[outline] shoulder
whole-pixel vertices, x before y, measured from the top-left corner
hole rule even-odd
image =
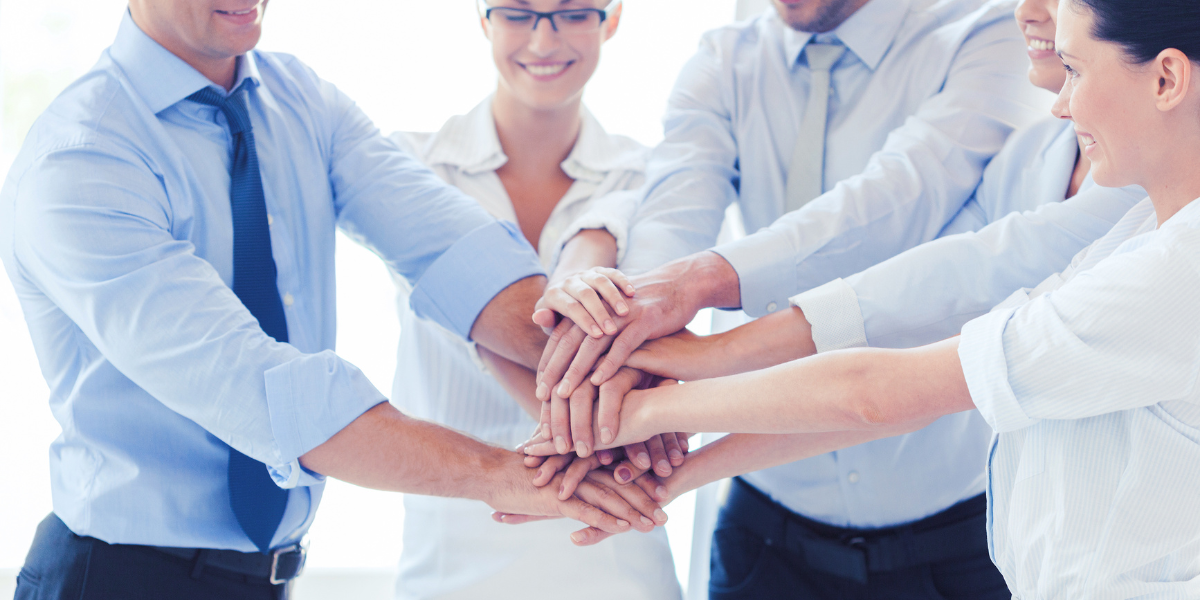
[[[1007,139],[1001,151],[997,156],[996,160],[1001,160],[1001,157],[1009,157],[1032,163],[1040,162],[1050,148],[1063,139],[1072,128],[1071,123],[1052,116],[1046,116],[1014,131]],[[1069,136],[1073,142],[1073,136]]]

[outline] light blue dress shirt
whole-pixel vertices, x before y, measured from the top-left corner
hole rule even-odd
[[[115,41],[89,73],[71,85],[34,124],[0,194],[0,253],[21,303],[50,393],[50,407],[64,430],[50,450],[54,511],[75,533],[118,543],[255,551],[228,507],[227,444],[266,464],[277,483],[290,490],[287,510],[273,545],[294,542],[308,530],[323,489],[323,478],[299,467],[298,459],[385,398],[359,370],[333,353],[335,334],[334,244],[337,227],[378,253],[392,269],[414,281],[413,309],[465,338],[482,307],[511,282],[542,271],[535,254],[514,227],[503,225],[383,137],[352,101],[291,56],[254,51],[239,59],[239,80],[250,80],[249,109],[263,181],[279,289],[288,322],[289,345],[268,338],[232,291],[232,225],[229,196],[232,141],[222,115],[215,108],[183,100],[212,82],[144,34],[126,13]]]
[[[771,229],[716,248],[740,274],[743,311],[757,317],[785,307],[789,296],[865,268],[934,237],[957,212],[978,184],[984,168],[1014,129],[1040,118],[1048,104],[1046,93],[1028,85],[1024,42],[1013,19],[1014,2],[995,0],[871,0],[833,31],[816,36],[789,28],[772,9],[755,19],[720,28],[703,36],[699,50],[681,72],[664,117],[664,141],[653,150],[647,169],[647,191],[629,231],[629,248],[621,269],[636,273],[715,245],[728,205],[738,203],[747,232]],[[812,40],[842,42],[848,50],[833,67],[826,141],[824,188],[828,192],[792,215],[784,216],[787,175],[811,83],[804,47]]]
[[[1133,208],[1109,233],[1079,254],[1061,274],[1053,274],[1035,288],[1018,291],[992,312],[965,325],[958,352],[972,400],[995,432],[988,455],[989,541],[991,555],[1017,599],[1082,598],[1093,600],[1200,598],[1200,313],[1196,310],[1200,286],[1200,202],[1191,202],[1159,227],[1153,204],[1147,199]]]

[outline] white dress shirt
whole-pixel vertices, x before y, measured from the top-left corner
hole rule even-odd
[[[989,538],[991,554],[1017,599],[1200,598],[1200,311],[1200,202],[1193,201],[1159,227],[1152,203],[1147,199],[1135,207],[1108,234],[1079,254],[1066,270],[1048,278],[1032,290],[1020,290],[992,312],[965,325],[958,351],[970,393],[981,414],[996,431],[988,456]]]
[[[579,525],[565,520],[527,524],[519,527],[500,525],[490,519],[491,510],[481,502],[405,495],[405,535],[396,597],[407,599],[475,597],[484,589],[488,598],[527,598],[535,582],[546,589],[571,589],[574,598],[679,598],[680,592],[665,532],[661,527],[649,534],[632,532],[591,548],[576,548],[567,537]],[[527,439],[536,424],[483,368],[472,346],[436,323],[419,317],[409,308],[407,283],[398,279],[401,335],[392,401],[407,414],[441,423],[496,445],[512,447]],[[453,117],[435,134],[397,133],[392,137],[435,171],[437,175],[474,198],[497,219],[516,222],[513,204],[495,171],[507,162],[497,136],[490,98],[465,115]],[[609,194],[637,188],[643,182],[646,149],[632,139],[607,133],[585,108],[581,130],[572,152],[560,166],[575,182],[551,212],[538,244],[543,263],[549,266],[559,246],[559,238],[569,223]],[[562,568],[547,567],[547,556]],[[589,583],[579,588],[581,577]]]

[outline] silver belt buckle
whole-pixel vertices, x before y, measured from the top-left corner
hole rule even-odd
[[[268,582],[272,585],[280,585],[298,577],[302,574],[305,566],[308,546],[307,539],[290,546],[278,548],[271,552],[271,568]],[[278,570],[280,557],[288,554],[299,554],[298,565],[294,573],[289,577],[280,579],[278,576]]]

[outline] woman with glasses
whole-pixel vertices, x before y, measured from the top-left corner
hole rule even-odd
[[[488,37],[499,76],[497,90],[466,115],[453,117],[433,134],[399,133],[393,137],[447,181],[465,191],[499,219],[515,222],[549,269],[556,260],[559,237],[575,218],[610,195],[642,185],[646,149],[629,138],[608,134],[580,101],[585,86],[598,64],[602,45],[617,32],[621,3],[604,0],[487,0],[478,4],[484,34]],[[540,590],[579,598],[668,599],[681,597],[666,536],[660,522],[632,524],[645,533],[634,533],[610,547],[576,547],[569,536],[576,528],[564,521],[547,521],[516,529],[492,521],[489,508],[478,502],[406,495],[404,535],[396,597],[415,600],[526,598]],[[487,372],[504,366],[493,356],[480,357],[475,349],[431,322],[420,319],[408,308],[408,290],[402,284],[399,305],[402,331],[392,400],[408,414],[441,423],[500,446],[513,447],[529,437],[541,406],[530,391],[516,401]],[[600,264],[583,255],[560,259],[559,271],[577,271]]]

